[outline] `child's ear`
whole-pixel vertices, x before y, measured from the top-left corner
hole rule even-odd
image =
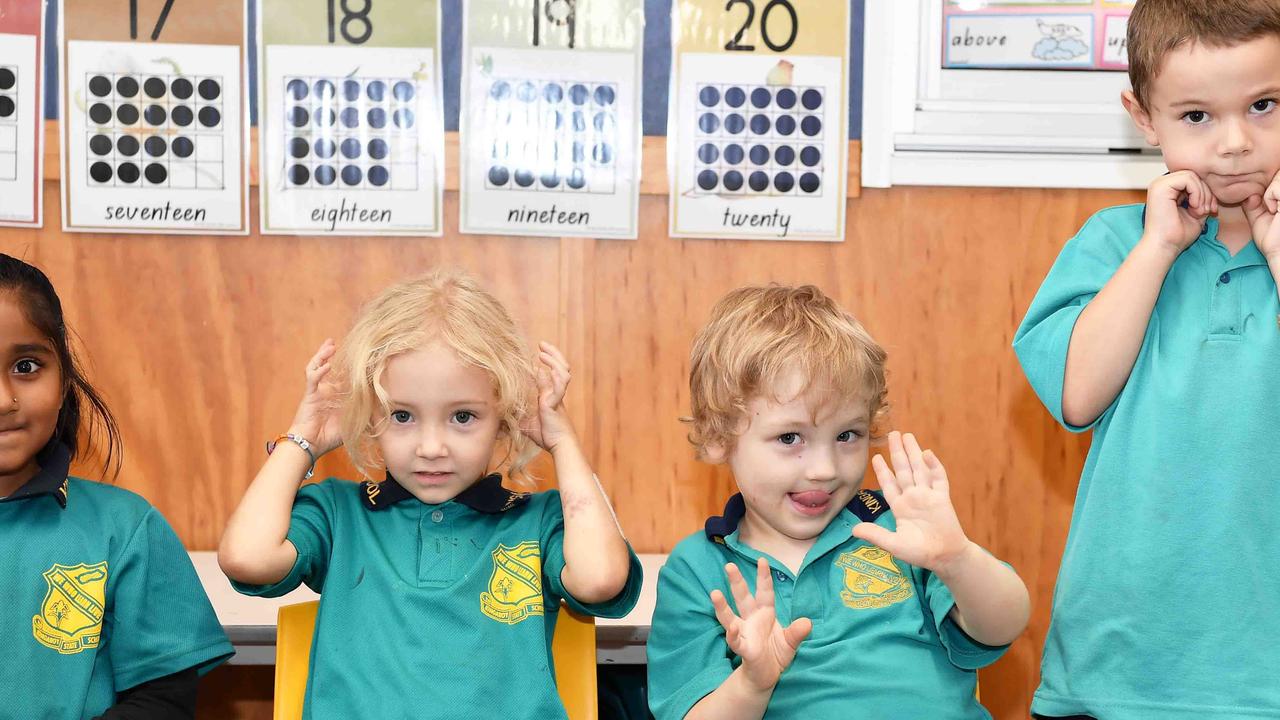
[[[727,449],[723,443],[710,443],[703,446],[701,454],[704,461],[710,464],[716,465],[725,463],[727,460]]]
[[[1121,100],[1122,104],[1130,116],[1135,125],[1143,135],[1149,145],[1157,148],[1160,144],[1149,113],[1141,104],[1132,90],[1125,89],[1121,94]]]

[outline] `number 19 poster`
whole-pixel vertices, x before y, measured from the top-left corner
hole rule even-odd
[[[673,66],[668,137],[671,236],[684,237],[743,238],[767,240],[842,240],[844,235],[848,144],[849,3],[821,0],[676,0],[673,10]]]

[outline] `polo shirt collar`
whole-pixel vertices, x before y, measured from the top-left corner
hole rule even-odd
[[[70,450],[61,442],[51,441],[36,455],[36,462],[40,471],[16,491],[0,501],[5,502],[27,499],[45,495],[51,495],[63,510],[67,505],[67,481],[71,459]]]
[[[457,495],[452,500],[480,513],[491,514],[498,514],[522,505],[529,501],[531,494],[512,491],[502,485],[502,476],[498,473],[493,473],[484,477]],[[395,504],[416,498],[388,473],[382,482],[365,481],[361,483],[361,502],[367,510],[376,511],[384,510]]]
[[[725,538],[737,532],[740,523],[745,514],[745,502],[739,492],[728,499],[722,515],[709,517],[705,522],[704,531],[708,539],[719,544],[725,544]],[[881,493],[861,488],[845,508],[863,522],[875,522],[877,517],[888,510],[888,505]]]

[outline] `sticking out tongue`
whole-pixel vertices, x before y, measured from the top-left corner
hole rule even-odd
[[[797,493],[791,493],[790,498],[798,505],[809,507],[821,507],[826,505],[830,499],[830,493],[818,490],[813,490]]]

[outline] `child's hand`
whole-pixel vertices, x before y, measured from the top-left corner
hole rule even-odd
[[[537,370],[537,381],[539,393],[537,413],[529,417],[520,430],[545,451],[551,452],[564,439],[574,437],[572,426],[564,407],[563,400],[571,377],[569,365],[560,350],[546,341],[539,343],[539,358],[543,366]]]
[[[889,505],[894,513],[897,529],[892,531],[873,523],[858,523],[851,532],[854,536],[872,543],[908,563],[944,575],[947,567],[966,552],[971,545],[960,525],[949,497],[949,487],[945,470],[931,450],[922,452],[913,435],[893,431],[888,436],[889,455],[893,465],[892,471],[882,455],[873,456],[872,464]]]
[[[297,410],[289,432],[300,435],[310,443],[317,458],[341,445],[339,413],[336,408],[337,389],[332,381],[326,380],[331,369],[330,362],[336,350],[336,345],[332,339],[326,339],[308,362],[305,372],[306,384],[304,396]]]
[[[1278,173],[1263,194],[1251,197],[1244,202],[1242,207],[1250,226],[1255,244],[1269,262],[1280,257],[1280,223],[1273,222],[1280,207],[1280,173]]]
[[[726,642],[731,651],[742,658],[742,668],[746,677],[758,690],[770,690],[775,686],[782,672],[792,663],[799,645],[812,629],[812,622],[806,618],[798,618],[785,628],[781,627],[776,618],[771,571],[765,559],[759,558],[757,568],[756,594],[754,599],[739,569],[732,563],[726,565],[726,571],[739,615],[735,614],[721,591],[713,590],[710,594],[717,618],[726,631]]]
[[[1217,200],[1202,179],[1191,171],[1181,170],[1159,177],[1151,183],[1148,190],[1144,231],[1143,235],[1178,254],[1185,249],[1201,234],[1205,217],[1218,211]]]

